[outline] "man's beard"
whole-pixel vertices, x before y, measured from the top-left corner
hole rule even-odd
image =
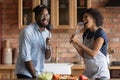
[[[45,25],[41,23],[37,22],[37,23],[39,26],[40,27],[45,27],[49,24]]]

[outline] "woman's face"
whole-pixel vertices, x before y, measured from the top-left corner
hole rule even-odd
[[[50,16],[47,9],[44,9],[41,14],[40,13],[37,17],[37,20],[36,20],[38,24],[41,24],[43,26],[47,26],[49,23]]]
[[[93,17],[91,17],[93,16],[87,13],[86,12],[83,16],[82,22],[83,20],[85,27],[85,29],[89,29],[94,27],[95,23],[95,21]]]

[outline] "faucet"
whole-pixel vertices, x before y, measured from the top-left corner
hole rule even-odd
[[[56,63],[58,63],[59,59],[60,58],[56,57],[55,62]]]
[[[59,59],[59,53],[57,51],[57,45],[56,47],[56,52],[55,63],[58,63]]]

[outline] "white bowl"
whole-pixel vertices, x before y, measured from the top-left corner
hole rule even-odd
[[[44,71],[47,72],[53,72],[55,74],[64,74],[71,75],[71,66],[74,64],[70,63],[45,63],[44,66]]]

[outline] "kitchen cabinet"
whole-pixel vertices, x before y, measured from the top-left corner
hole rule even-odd
[[[79,76],[83,74],[85,67],[84,65],[74,64],[71,69],[72,73],[71,71],[71,75],[79,77]]]
[[[91,0],[51,0],[51,7],[50,5],[51,11],[50,9],[51,13],[51,24],[53,25],[54,29],[73,29],[77,23],[78,22],[78,18],[80,11],[81,13],[83,9],[86,8],[90,8],[91,6]]]
[[[0,80],[1,80],[5,79],[4,80],[8,79],[9,80],[16,79],[15,70],[15,65],[11,64],[13,65],[9,65],[1,64],[0,67]]]
[[[2,70],[0,70],[0,79],[10,79],[10,71]],[[1,72],[2,72],[2,73],[1,74]]]
[[[120,78],[120,70],[110,70],[111,78]]]
[[[13,64],[10,65],[2,64],[0,66],[0,80],[8,80],[6,79],[11,80],[15,80],[16,79],[15,70],[15,65]],[[83,65],[77,64],[73,64],[71,68],[71,72],[72,70],[71,75],[79,77],[79,74],[80,76],[83,72],[85,68],[85,66]],[[120,74],[119,70],[120,72],[120,66],[109,66],[110,72],[111,70],[116,71],[117,71],[117,73],[115,71],[114,74],[112,75],[111,76],[112,79],[109,79],[112,80],[113,79],[114,80],[120,80],[119,78],[120,76],[118,77],[116,77],[116,73],[118,75]],[[117,79],[114,79],[115,77]]]
[[[112,78],[120,78],[120,66],[115,66],[116,67],[112,67],[110,70],[111,79]]]
[[[90,8],[91,6],[91,0],[19,0],[19,11],[18,9],[19,17],[18,15],[19,19],[19,28],[23,28],[24,26],[30,24],[28,23],[34,22],[34,14],[32,14],[32,11],[33,7],[34,7],[39,4],[44,4],[48,6],[51,17],[50,20],[50,24],[52,24],[54,29],[73,29],[74,27],[77,23],[79,19],[78,19],[80,14],[82,11],[83,10],[86,8]]]
[[[83,75],[83,72],[85,68],[85,66],[84,65],[74,64],[71,69],[72,71],[72,75],[75,76],[79,77],[82,73]],[[119,79],[120,77],[120,66],[109,66],[110,74],[111,79],[115,80],[114,79],[114,78]]]
[[[24,27],[32,22],[36,21],[34,19],[34,14],[32,12],[33,8],[39,4],[40,4],[40,0],[18,0],[18,25],[20,29]]]

